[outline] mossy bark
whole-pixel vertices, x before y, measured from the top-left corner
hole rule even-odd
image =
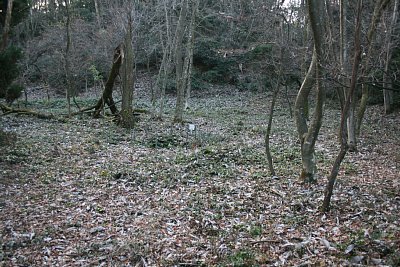
[[[114,58],[112,67],[107,80],[101,97],[98,101],[94,108],[95,110],[93,115],[95,118],[100,116],[100,114],[103,109],[105,104],[107,104],[111,111],[113,115],[114,115],[118,114],[118,110],[112,96],[114,83],[117,76],[118,76],[121,65],[122,60],[121,53],[121,45],[115,49],[114,54]]]

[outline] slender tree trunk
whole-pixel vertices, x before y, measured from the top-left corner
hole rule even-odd
[[[343,111],[346,98],[350,89],[349,84],[349,78],[351,70],[350,65],[349,59],[348,38],[348,25],[347,21],[348,15],[348,8],[349,0],[340,0],[340,59],[342,75],[342,82],[344,86],[341,91],[345,99],[341,101],[341,110]],[[356,103],[354,97],[351,97],[350,107],[348,112],[347,123],[348,145],[350,151],[356,151],[357,147],[355,127],[356,127],[355,114]]]
[[[386,40],[387,47],[386,51],[386,55],[385,70],[383,78],[384,86],[385,88],[389,88],[389,90],[385,89],[383,90],[384,100],[384,106],[385,114],[388,114],[392,112],[393,98],[393,91],[391,90],[392,86],[390,75],[390,62],[392,55],[393,46],[392,41],[393,43],[393,37],[392,37],[396,24],[397,24],[399,7],[399,0],[395,0],[393,10],[391,22],[389,30],[387,31]]]
[[[302,36],[302,41],[303,51],[301,56],[303,60],[301,62],[301,74],[305,76],[307,75],[308,69],[309,66],[307,66],[308,58],[308,47],[307,43],[309,39],[310,31],[310,26],[308,22],[307,9],[306,2],[305,0],[301,0],[300,7],[301,15],[300,13],[301,19],[299,19],[304,21],[305,27],[303,27]],[[306,113],[308,119],[308,110]]]
[[[127,32],[125,38],[123,47],[124,47],[122,55],[123,55],[122,60],[122,96],[121,119],[121,125],[125,128],[131,129],[134,125],[133,109],[132,105],[133,101],[134,77],[134,55],[132,41],[132,16],[130,12],[129,14]]]
[[[8,44],[8,40],[11,24],[12,12],[13,4],[13,0],[8,0],[7,7],[7,11],[4,26],[2,35],[2,39],[0,45],[0,51],[4,51],[6,48]]]
[[[161,83],[163,79],[163,75],[164,69],[166,66],[167,58],[168,54],[167,53],[168,49],[169,48],[164,45],[162,35],[160,39],[162,46],[163,52],[163,56],[161,62],[155,84],[152,88],[151,97],[152,111],[153,117],[156,117],[157,103],[157,99],[162,97],[161,96]],[[158,100],[161,101],[161,99]]]
[[[361,18],[362,0],[358,0],[356,31],[355,32],[355,51],[352,72],[350,87],[347,92],[347,96],[345,105],[342,111],[341,121],[340,126],[340,150],[333,165],[325,190],[324,194],[324,199],[322,209],[325,212],[329,210],[331,199],[333,193],[333,189],[340,169],[340,166],[347,152],[348,148],[348,144],[346,126],[346,121],[349,114],[352,99],[355,95],[356,86],[361,55],[360,35],[361,25]]]
[[[195,26],[196,16],[200,0],[195,0],[193,4],[193,7],[191,20],[189,28],[189,38],[187,56],[188,64],[187,68],[187,72],[184,78],[186,81],[186,85],[185,104],[184,109],[188,109],[189,107],[189,101],[191,93],[191,80],[193,65],[193,53],[194,49],[195,33]]]
[[[326,40],[326,53],[325,57],[332,62],[337,62],[340,57],[340,51],[338,51],[338,47],[333,41],[336,37],[338,33],[337,34],[337,29],[335,26],[335,18],[333,14],[333,10],[332,5],[334,5],[331,0],[325,0],[326,13],[326,15],[327,13],[325,25],[326,23],[326,33],[327,37],[325,38]]]
[[[184,86],[184,63],[182,57],[183,38],[185,30],[186,25],[187,7],[188,3],[187,0],[183,0],[181,4],[181,9],[176,31],[175,36],[174,47],[176,79],[177,96],[175,109],[174,122],[179,123],[183,122],[184,102],[184,93],[185,95]]]
[[[158,119],[162,119],[164,111],[165,101],[165,94],[167,83],[168,78],[172,71],[173,44],[173,40],[171,31],[170,22],[170,18],[167,6],[167,0],[165,0],[164,3],[165,20],[166,30],[166,43],[164,47],[164,52],[162,66],[160,66],[159,74],[158,78],[162,77],[161,78],[160,94],[159,101],[160,105],[158,115]]]
[[[68,111],[68,115],[71,116],[71,98],[73,95],[73,90],[71,73],[70,60],[70,55],[72,43],[71,34],[71,16],[69,6],[69,1],[65,0],[65,4],[66,8],[67,16],[66,28],[67,42],[65,57],[65,67],[67,84],[66,95]]]
[[[373,48],[372,44],[375,38],[376,29],[378,24],[381,19],[382,14],[387,5],[390,3],[390,0],[377,0],[375,4],[374,13],[368,30],[367,37],[367,52],[365,56],[366,60],[363,67],[362,76],[367,77],[370,71],[370,66],[369,62],[372,56]],[[362,123],[366,109],[369,96],[369,88],[367,84],[363,83],[362,88],[362,95],[358,112],[357,113],[357,117],[356,132],[359,136]]]
[[[165,97],[167,84],[168,78],[169,77],[171,73],[172,59],[172,51],[170,51],[167,58],[166,65],[163,71],[163,78],[161,88],[160,96],[160,100],[159,119],[162,119],[163,113],[164,115],[165,101]],[[172,46],[168,49],[172,50]]]
[[[271,175],[275,177],[276,173],[273,164],[273,160],[272,155],[270,149],[270,136],[272,128],[272,124],[275,107],[276,102],[280,91],[281,86],[281,82],[283,78],[284,47],[283,45],[285,41],[284,38],[284,30],[282,25],[279,38],[280,39],[279,50],[279,58],[277,76],[276,86],[272,98],[269,113],[267,128],[265,135],[265,146],[267,159],[270,172]],[[283,25],[283,22],[280,23]]]
[[[269,112],[269,115],[267,129],[265,135],[265,142],[266,154],[269,168],[271,176],[275,176],[276,175],[275,168],[274,170],[272,155],[270,149],[270,135],[272,128],[272,123],[274,112],[276,101],[279,94],[280,88],[281,87],[280,82],[280,78],[282,74],[283,73],[280,73],[278,79],[275,90],[274,91]]]
[[[101,28],[101,24],[100,9],[99,5],[98,0],[94,0],[95,9],[96,19],[97,25],[99,29]]]

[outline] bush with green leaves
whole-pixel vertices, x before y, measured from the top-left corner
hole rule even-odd
[[[214,83],[230,83],[234,80],[235,72],[234,66],[238,65],[234,58],[225,58],[222,54],[218,53],[218,43],[208,39],[200,39],[197,43],[194,51],[193,60],[194,66],[199,70],[198,77],[207,82]]]
[[[23,91],[24,91],[24,86],[23,86],[19,84],[12,84],[11,87],[10,85],[6,91],[5,99],[6,99],[7,104],[11,105],[13,102],[21,96]]]

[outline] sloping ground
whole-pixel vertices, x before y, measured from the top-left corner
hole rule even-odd
[[[143,115],[134,132],[121,129],[108,120],[74,119],[66,123],[11,116],[1,118],[3,127],[16,133],[18,140],[14,147],[1,147],[0,176],[0,266],[320,266],[377,265],[398,266],[400,262],[400,179],[399,175],[400,157],[399,114],[382,117],[380,107],[370,108],[358,152],[347,155],[335,190],[331,213],[323,214],[318,210],[321,203],[327,174],[338,149],[336,138],[338,110],[328,110],[317,151],[320,178],[317,185],[306,187],[296,182],[300,167],[299,148],[293,123],[283,100],[275,115],[272,146],[278,177],[269,176],[264,151],[263,136],[269,99],[259,95],[238,95],[221,98],[215,97],[198,99],[188,114],[196,129],[190,132],[186,126],[171,126],[169,122],[152,121],[148,115]]]

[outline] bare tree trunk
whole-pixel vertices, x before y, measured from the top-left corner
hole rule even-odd
[[[270,135],[272,128],[272,124],[275,106],[280,90],[281,86],[281,82],[283,78],[284,51],[284,35],[283,22],[281,22],[282,27],[281,28],[279,39],[280,43],[279,44],[279,58],[277,76],[276,86],[272,97],[268,120],[267,129],[265,135],[265,146],[267,159],[270,172],[271,176],[275,176],[276,174],[273,164],[273,160],[272,155],[270,149]]]
[[[375,4],[374,13],[368,30],[367,37],[367,52],[365,56],[366,60],[363,67],[362,76],[367,77],[370,71],[370,66],[369,62],[371,58],[373,49],[372,45],[375,38],[376,29],[379,22],[381,18],[383,11],[390,2],[390,0],[378,0]],[[360,103],[359,109],[357,113],[356,133],[359,134],[366,109],[369,96],[369,88],[367,84],[363,83],[362,88],[362,97]]]
[[[49,18],[52,23],[53,21],[53,23],[57,21],[57,17],[56,6],[55,0],[49,0],[48,3],[48,9],[50,17],[51,18]]]
[[[112,96],[113,88],[116,77],[118,76],[121,65],[122,59],[122,55],[121,46],[123,45],[120,45],[115,49],[114,54],[113,63],[108,78],[104,87],[104,90],[101,97],[95,106],[95,110],[93,116],[94,118],[99,117],[102,110],[103,110],[105,102],[108,105],[113,115],[114,115],[118,114],[118,110]]]
[[[121,118],[120,122],[123,127],[129,129],[133,128],[134,124],[133,109],[132,105],[133,101],[134,77],[134,55],[132,41],[132,15],[129,11],[128,25],[123,47],[124,47],[122,55],[122,97]]]
[[[163,55],[160,66],[158,72],[155,84],[154,85],[151,89],[151,107],[152,105],[151,112],[153,117],[156,117],[157,103],[157,99],[161,97],[161,93],[162,89],[160,83],[162,82],[163,78],[164,68],[166,67],[166,63],[168,54],[167,55],[168,48],[164,43],[163,39],[161,34],[161,36],[160,41],[162,46],[163,54]],[[161,101],[161,99],[158,100]]]
[[[296,99],[295,106],[294,115],[301,145],[302,156],[302,161],[303,169],[300,178],[301,180],[305,180],[305,174],[302,173],[310,173],[311,177],[314,175],[315,167],[315,162],[313,158],[313,153],[307,157],[304,154],[304,150],[303,146],[305,138],[309,130],[307,125],[308,113],[308,97],[310,93],[314,83],[314,75],[316,67],[316,54],[314,51],[310,66],[308,71],[305,77]]]
[[[397,24],[399,7],[399,0],[395,0],[394,5],[391,22],[389,30],[387,31],[386,40],[387,47],[386,54],[385,70],[383,78],[384,86],[384,87],[389,89],[390,90],[385,89],[383,90],[384,100],[384,109],[386,114],[388,114],[392,112],[393,99],[393,91],[391,90],[392,86],[390,75],[390,61],[392,56],[393,46],[392,42],[393,42],[392,37],[396,24]]]
[[[322,79],[324,52],[325,48],[324,41],[325,36],[323,27],[325,23],[324,22],[324,2],[317,0],[308,0],[308,11],[314,42],[314,49],[312,61],[310,67],[297,96],[295,107],[295,116],[297,128],[301,144],[302,170],[300,177],[300,180],[304,182],[315,182],[315,173],[316,169],[315,154],[315,145],[322,123],[323,113],[323,109],[325,98],[325,91]],[[305,113],[308,103],[308,97],[315,80],[316,91],[316,107],[309,126],[307,124],[307,120]],[[315,79],[313,77],[315,74]]]
[[[162,119],[165,100],[165,91],[168,77],[170,72],[171,60],[171,44],[167,43],[163,48],[163,56],[155,84],[152,95],[151,103],[152,101],[153,116],[159,118],[157,119]],[[157,100],[158,97],[159,108],[158,112],[156,112]]]
[[[175,113],[174,118],[174,122],[180,123],[183,121],[184,103],[184,92],[185,94],[184,87],[184,63],[182,57],[182,48],[183,44],[182,43],[186,25],[187,7],[188,3],[187,0],[183,0],[181,4],[181,9],[177,27],[175,35],[174,47],[176,79],[177,96],[176,103]]]
[[[340,0],[340,60],[342,75],[342,79],[343,86],[342,90],[342,95],[346,98],[350,89],[348,76],[349,77],[351,72],[349,58],[349,51],[348,47],[349,43],[348,38],[348,25],[347,21],[348,15],[348,0]],[[348,113],[347,121],[347,125],[348,145],[350,151],[356,151],[357,147],[355,127],[356,127],[355,114],[356,103],[354,97],[352,97]],[[341,100],[341,108],[343,112],[346,99],[343,100],[345,101]]]
[[[8,0],[7,7],[7,11],[4,26],[2,35],[2,39],[0,45],[0,51],[4,51],[6,48],[8,44],[8,38],[10,30],[11,24],[12,12],[13,4],[13,0]]]
[[[162,119],[164,111],[165,101],[165,94],[167,83],[168,78],[171,72],[172,66],[173,43],[172,38],[170,23],[170,17],[168,11],[167,4],[167,0],[164,0],[165,23],[166,27],[166,43],[163,47],[164,52],[163,53],[163,57],[162,61],[157,78],[156,87],[159,87],[159,110],[157,115],[158,119]],[[161,36],[161,43],[163,43],[162,38],[162,33]],[[155,107],[155,98],[153,104]]]
[[[265,135],[265,142],[266,154],[269,168],[271,176],[275,176],[276,175],[275,168],[274,170],[272,155],[270,149],[270,135],[272,128],[272,123],[274,112],[276,101],[279,94],[280,88],[281,87],[280,80],[282,74],[281,70],[280,72],[276,86],[273,95],[269,112],[269,115],[267,129]]]
[[[301,54],[302,59],[300,68],[301,70],[301,74],[305,76],[306,77],[308,70],[307,61],[308,63],[308,42],[310,34],[310,27],[307,9],[306,0],[301,0],[300,5],[300,16],[302,17],[299,19],[304,21],[305,27],[303,27],[302,34],[302,42],[303,50]],[[308,103],[306,107],[305,105],[306,110],[304,111],[307,119],[308,119]],[[301,88],[301,83],[300,86]]]
[[[101,28],[101,24],[100,11],[98,0],[94,0],[95,9],[96,19],[97,25],[99,29]]]
[[[336,5],[336,2],[335,4],[330,0],[325,0],[325,5],[326,13],[327,15],[325,20],[326,30],[326,45],[327,49],[326,54],[326,60],[330,60],[333,62],[337,62],[340,57],[340,51],[338,51],[338,47],[333,41],[339,33],[338,34],[337,29],[335,26],[335,21],[334,23],[335,18],[333,14],[333,10],[332,5]]]
[[[71,73],[70,60],[70,53],[72,44],[71,35],[71,16],[69,6],[69,1],[65,0],[66,11],[67,17],[66,27],[67,43],[65,57],[65,67],[67,84],[66,95],[68,112],[68,116],[71,116],[71,98],[73,94],[73,90]]]
[[[189,102],[191,91],[191,80],[193,65],[193,53],[194,49],[195,33],[195,26],[196,16],[199,4],[199,0],[195,0],[193,4],[193,7],[191,20],[189,28],[189,38],[187,52],[187,69],[186,74],[184,78],[185,81],[186,79],[186,85],[185,104],[184,109],[188,109],[189,107]]]
[[[162,119],[163,113],[164,115],[165,101],[165,97],[167,84],[168,78],[171,73],[172,59],[172,46],[166,49],[169,49],[170,51],[167,57],[166,66],[164,67],[163,74],[163,78],[161,88],[160,96],[160,100],[159,119]]]
[[[333,165],[325,190],[324,195],[325,193],[322,209],[325,212],[329,210],[331,199],[333,193],[333,189],[339,172],[340,166],[347,152],[348,148],[348,144],[346,128],[346,121],[349,114],[352,99],[355,95],[356,86],[361,55],[360,35],[361,25],[361,18],[362,0],[358,0],[358,10],[356,27],[355,36],[355,52],[353,65],[352,72],[351,82],[350,87],[348,91],[345,105],[342,111],[341,121],[340,126],[340,150]]]

